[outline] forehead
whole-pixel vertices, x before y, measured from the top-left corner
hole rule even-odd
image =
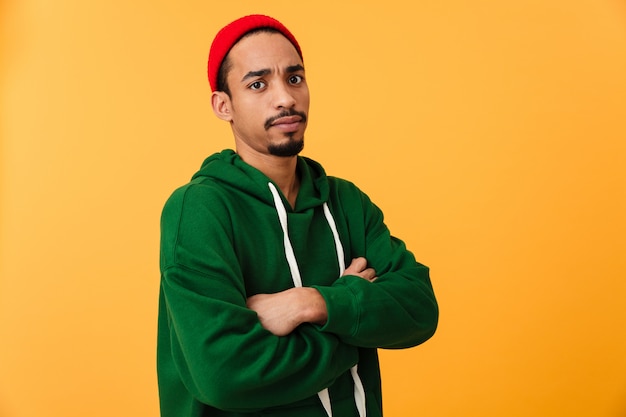
[[[302,65],[302,61],[295,48],[288,39],[279,33],[273,33],[259,32],[245,37],[235,44],[229,53],[229,59],[232,65],[231,72],[244,73],[266,68],[273,69],[277,67],[282,68],[299,64]]]

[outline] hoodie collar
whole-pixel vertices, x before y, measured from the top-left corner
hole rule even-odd
[[[222,183],[243,193],[255,196],[267,204],[274,205],[273,197],[267,186],[267,182],[272,182],[265,174],[243,161],[237,153],[230,149],[226,149],[205,159],[200,170],[192,176],[192,180],[203,180],[208,178]],[[293,211],[297,212],[320,206],[328,200],[329,193],[328,180],[325,172],[322,166],[310,158],[299,156],[296,168],[301,181],[300,189],[297,198],[295,207]],[[280,193],[285,205],[289,207],[284,196]]]

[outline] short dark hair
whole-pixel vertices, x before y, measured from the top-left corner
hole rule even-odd
[[[218,71],[217,82],[217,86],[216,91],[224,91],[230,98],[231,94],[227,81],[227,77],[232,67],[232,63],[229,58],[230,50],[224,58],[222,62]],[[274,28],[270,27],[259,27],[261,28],[256,28],[246,33],[239,38],[233,45],[233,46],[243,39],[252,35],[260,33],[277,33],[283,35],[280,31]]]

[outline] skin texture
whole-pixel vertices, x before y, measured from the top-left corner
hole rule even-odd
[[[303,142],[309,105],[309,94],[303,63],[292,44],[281,34],[258,33],[244,38],[233,47],[229,54],[231,68],[227,76],[230,92],[230,96],[223,92],[214,92],[212,96],[212,106],[217,117],[230,123],[235,141],[236,150],[243,160],[261,171],[274,180],[288,200],[293,205],[300,186],[296,174],[296,154],[289,156],[277,156],[269,152],[271,148],[288,146],[294,142]],[[273,119],[269,128],[265,125]],[[285,113],[294,115],[280,117]]]
[[[293,208],[300,186],[299,179],[296,174],[297,155],[303,146],[309,108],[309,94],[303,62],[292,44],[281,34],[262,32],[245,37],[234,46],[229,53],[230,67],[227,77],[230,95],[220,91],[212,93],[212,108],[219,119],[229,122],[235,139],[236,151],[245,162],[258,169],[274,181]],[[316,289],[303,287],[291,289],[273,294],[258,294],[247,299],[247,307],[256,312],[263,327],[275,335],[282,336],[289,334],[303,322],[323,324],[327,321],[327,311],[324,299]],[[355,275],[371,282],[377,277],[375,271],[368,267],[366,258],[356,258],[347,268],[344,275]]]

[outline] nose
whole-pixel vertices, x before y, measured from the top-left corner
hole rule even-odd
[[[294,96],[290,90],[290,86],[286,83],[275,83],[274,100],[276,108],[291,108],[295,106],[296,100]]]

